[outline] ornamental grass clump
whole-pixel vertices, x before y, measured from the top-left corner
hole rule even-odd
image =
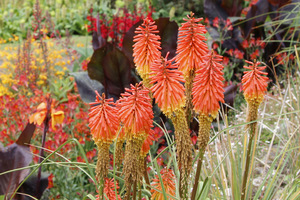
[[[179,27],[179,31],[178,38],[176,62],[178,62],[179,70],[183,72],[185,80],[186,80],[185,84],[186,92],[186,110],[187,116],[188,118],[192,109],[192,93],[193,81],[195,76],[195,72],[200,68],[200,65],[203,61],[203,57],[209,52],[207,45],[204,41],[207,40],[203,34],[207,32],[204,25],[198,23],[203,19],[201,18],[194,18],[194,12],[189,15],[191,16],[187,15],[187,19],[182,19],[187,22],[181,24],[181,27]]]
[[[151,20],[147,18],[143,21],[142,25],[137,28],[135,32],[136,34],[133,41],[136,43],[133,46],[133,52],[134,62],[136,66],[137,71],[143,80],[143,84],[148,88],[152,87],[151,86],[149,82],[150,82],[149,75],[150,71],[150,67],[154,60],[158,59],[161,57],[160,46],[160,36],[155,34],[159,32],[156,25],[153,24],[156,22],[151,21]]]
[[[93,107],[91,107],[89,113],[89,126],[91,130],[91,133],[96,144],[98,149],[98,156],[96,168],[96,176],[97,180],[100,184],[99,185],[99,198],[103,200],[104,179],[107,177],[109,164],[109,149],[110,145],[115,138],[119,127],[119,121],[117,108],[116,108],[112,98],[110,99],[105,99],[105,94],[103,93],[101,97],[96,90],[96,98],[95,102],[89,104]]]
[[[130,89],[126,88],[124,93],[121,94],[122,97],[118,100],[118,105],[117,103],[119,109],[118,113],[124,128],[126,141],[125,151],[124,166],[123,171],[125,182],[127,194],[127,199],[131,198],[130,197],[131,186],[133,185],[133,197],[135,197],[136,187],[137,182],[139,179],[139,172],[138,174],[140,168],[137,164],[139,160],[140,152],[144,141],[147,137],[153,125],[153,114],[151,102],[151,98],[149,96],[149,90],[140,83],[135,86],[131,85]]]
[[[267,73],[262,71],[266,69],[266,66],[259,66],[261,62],[254,61],[254,63],[249,61],[244,61],[251,66],[244,66],[244,68],[251,71],[245,71],[242,80],[244,95],[247,102],[247,117],[246,122],[253,122],[247,125],[247,129],[249,134],[249,138],[247,150],[246,162],[243,177],[241,197],[242,200],[246,199],[246,191],[249,173],[252,174],[249,172],[252,148],[252,144],[256,133],[257,123],[256,121],[258,117],[258,110],[259,106],[263,100],[266,90],[267,92],[268,78],[263,75],[267,75]]]
[[[174,58],[170,60],[167,59],[169,53],[167,53],[166,58],[155,60],[151,67],[151,80],[150,84],[154,84],[151,88],[152,93],[155,100],[160,108],[164,114],[172,120],[175,130],[176,145],[177,152],[177,156],[180,173],[180,189],[182,196],[187,195],[188,178],[191,170],[192,156],[191,140],[190,137],[188,124],[186,118],[186,114],[184,109],[185,103],[185,89],[183,85],[185,81],[183,77],[183,73],[179,71]],[[186,196],[183,198],[187,198]]]
[[[196,192],[198,187],[198,180],[200,175],[202,164],[203,156],[209,140],[210,127],[212,122],[216,117],[218,113],[220,106],[220,102],[224,103],[224,88],[223,80],[224,80],[222,71],[224,67],[220,63],[222,60],[222,56],[216,55],[212,52],[204,57],[200,69],[196,71],[196,76],[194,80],[192,93],[193,97],[192,102],[194,106],[194,110],[199,114],[198,118],[199,122],[198,143],[199,151],[200,155],[199,157],[195,180],[191,199],[195,199]]]

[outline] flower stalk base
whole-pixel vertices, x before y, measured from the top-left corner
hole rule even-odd
[[[191,140],[188,126],[184,109],[179,109],[175,111],[175,115],[171,115],[171,119],[174,125],[176,142],[177,156],[180,173],[180,195],[182,199],[187,199],[188,193],[187,189],[188,185],[188,179],[191,171],[192,159],[192,155]]]
[[[98,153],[96,169],[96,178],[99,183],[99,199],[103,199],[103,195],[104,181],[105,183],[104,178],[106,178],[108,173],[109,163],[109,151],[110,143],[99,140],[96,143],[98,149]]]
[[[202,166],[204,153],[205,153],[205,150],[209,141],[210,129],[213,118],[211,117],[209,117],[203,114],[200,114],[198,118],[199,122],[198,142],[199,152],[200,155],[198,161],[196,175],[191,197],[191,200],[195,200],[196,195]]]
[[[139,165],[136,164],[139,162],[140,153],[142,145],[144,141],[144,137],[138,137],[140,138],[135,138],[127,139],[126,144],[125,151],[124,166],[123,170],[125,182],[127,199],[129,195],[130,197],[131,190],[131,186],[136,183],[139,179]]]

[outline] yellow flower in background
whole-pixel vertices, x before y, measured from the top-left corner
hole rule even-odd
[[[55,125],[58,124],[62,124],[62,123],[64,119],[64,112],[62,111],[56,111],[53,109],[51,113],[52,126],[52,130],[53,128],[55,131]]]
[[[47,80],[47,76],[44,74],[40,74],[39,77],[39,79],[43,80]]]

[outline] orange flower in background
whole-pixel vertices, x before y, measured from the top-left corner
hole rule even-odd
[[[115,186],[114,180],[113,178],[109,179],[110,178],[105,178],[105,183],[103,191],[106,195],[106,197],[104,194],[104,199],[107,200],[121,200],[121,198],[118,194],[118,196],[116,199]],[[118,182],[116,182],[116,188],[118,191],[119,187]],[[96,200],[100,200],[99,195],[96,195]]]
[[[141,133],[147,133],[151,129],[153,121],[153,113],[152,109],[151,100],[149,96],[149,90],[143,86],[140,83],[135,86],[131,85],[131,89],[125,88],[125,93],[120,94],[123,97],[119,99],[117,104],[119,108],[119,116],[121,120],[124,125],[125,130],[126,138],[132,138],[132,136],[136,136]]]
[[[90,108],[89,117],[89,127],[90,127],[93,138],[96,142],[101,140],[101,141],[110,143],[115,137],[119,126],[118,112],[116,108],[112,98],[108,99],[105,99],[105,96],[103,92],[102,96],[102,98],[96,90],[96,101],[89,104],[93,107]]]
[[[182,72],[178,70],[177,66],[171,63],[176,59],[167,60],[169,53],[169,51],[164,59],[155,60],[151,68],[151,84],[155,84],[151,87],[151,91],[155,100],[158,104],[158,105],[165,114],[170,114],[179,108],[185,106],[185,89],[182,83],[186,82],[185,81]]]
[[[200,34],[204,34],[207,32],[204,25],[198,24],[203,18],[196,19],[193,17],[194,13],[191,13],[191,16],[187,15],[188,19],[182,19],[187,22],[180,24],[182,25],[179,29],[178,41],[176,61],[179,65],[179,70],[181,70],[186,77],[190,71],[199,69],[199,64],[203,61],[202,57],[208,53],[208,49],[207,44],[202,41],[206,41],[206,38]]]
[[[174,196],[175,196],[175,188],[176,190],[175,181],[175,177],[174,173],[171,169],[163,168],[160,173],[161,175],[163,185],[165,190],[167,194]],[[150,189],[152,194],[151,199],[160,200],[164,200],[164,196],[162,192],[158,192],[157,190],[163,191],[162,190],[162,187],[158,175],[155,175],[156,178],[152,180],[152,187],[153,187],[158,190]],[[168,196],[168,199],[174,199],[172,198]]]
[[[159,32],[156,25],[153,24],[156,23],[150,20],[151,19],[146,18],[141,25],[137,28],[135,32],[137,35],[134,36],[134,40],[132,40],[136,43],[133,45],[133,52],[134,62],[136,66],[138,72],[143,79],[144,83],[146,87],[149,87],[148,83],[148,79],[150,70],[151,63],[155,60],[160,58],[161,57],[160,46],[160,36],[155,34]]]
[[[37,108],[36,112],[29,117],[29,122],[32,123],[40,125],[43,123],[46,117],[47,113],[47,107],[46,103],[42,102]],[[64,112],[62,111],[57,111],[53,108],[54,106],[54,100],[51,105],[51,117],[52,129],[56,130],[55,129],[55,125],[59,124],[63,124],[62,123],[64,119]]]
[[[46,103],[42,102],[37,108],[37,110],[34,114],[30,115],[29,120],[30,123],[32,123],[40,125],[43,123],[46,117],[47,109]]]
[[[110,178],[105,178],[105,183],[104,190],[103,190],[107,197],[106,199],[106,197],[103,199],[108,200],[117,200],[115,199],[121,200],[121,197],[118,195],[117,199],[116,197],[115,189],[115,185],[116,183],[116,188],[118,191],[119,187],[118,182],[114,183],[116,181],[113,178],[109,179]]]
[[[222,69],[225,68],[218,62],[222,62],[222,56],[216,55],[212,52],[204,58],[204,61],[200,69],[196,72],[196,76],[194,80],[193,88],[192,93],[194,97],[192,101],[193,102],[195,111],[206,115],[207,116],[211,116],[215,118],[220,107],[219,102],[224,102],[224,88],[223,90],[224,85],[222,81],[224,80],[223,75]]]
[[[245,62],[251,65],[249,66],[244,66],[245,69],[249,69],[251,71],[245,71],[242,80],[244,95],[246,99],[253,99],[262,100],[267,89],[268,81],[269,79],[262,75],[267,75],[268,73],[262,71],[267,68],[265,67],[267,66],[258,66],[262,63],[260,62],[253,62],[255,63],[246,60]]]

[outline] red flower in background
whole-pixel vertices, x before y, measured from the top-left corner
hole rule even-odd
[[[53,188],[54,185],[53,182],[54,175],[51,173],[48,177],[48,188],[47,186],[48,189]]]

